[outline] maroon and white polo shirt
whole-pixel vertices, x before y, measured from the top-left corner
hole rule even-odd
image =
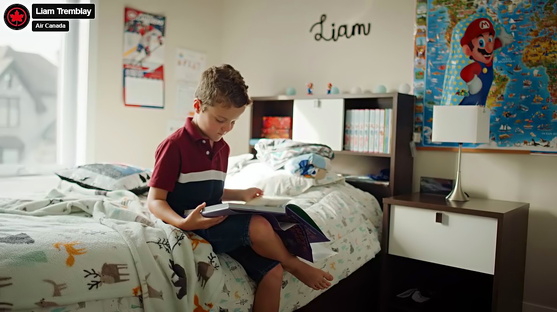
[[[204,201],[209,205],[221,203],[230,149],[227,143],[222,139],[211,146],[208,139],[203,138],[192,121],[192,117],[188,117],[184,126],[176,131],[160,143],[156,151],[154,170],[148,186],[159,188],[168,191],[167,201],[173,210],[182,216],[186,210],[195,208]]]

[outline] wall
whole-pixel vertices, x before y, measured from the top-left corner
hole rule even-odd
[[[177,1],[169,0],[152,1],[148,0],[120,1],[102,0],[97,4],[93,38],[90,53],[95,56],[91,64],[90,86],[95,92],[89,95],[91,105],[88,110],[87,152],[86,162],[123,162],[152,168],[154,161],[154,153],[157,146],[166,136],[167,122],[176,115],[176,94],[175,73],[172,67],[177,47],[186,48],[206,53],[209,66],[220,62],[222,46],[222,1],[184,0]],[[124,10],[126,6],[167,17],[165,45],[165,109],[124,107],[122,83],[123,23]]]
[[[385,85],[389,90],[396,90],[403,83],[412,84],[412,64],[413,34],[415,5],[412,0],[380,1],[355,0],[343,1],[331,1],[312,0],[260,1],[241,0],[237,1],[225,1],[223,48],[223,61],[232,63],[241,71],[250,87],[251,96],[259,96],[285,94],[286,87],[294,87],[298,94],[306,94],[306,83],[313,82],[315,86],[314,94],[326,94],[326,84],[330,82],[342,91],[347,92],[358,86],[362,91],[373,90],[379,85]],[[327,19],[323,24],[323,36],[331,38],[332,22],[337,28],[344,23],[350,30],[355,23],[365,24],[371,23],[371,30],[368,36],[356,35],[348,39],[343,37],[335,41],[314,40],[317,27],[310,34],[310,27],[320,21],[321,14],[327,14]],[[247,135],[237,136],[232,133],[227,137],[233,154],[247,151],[247,139],[249,114],[237,124],[236,134],[243,133]]]
[[[322,0],[284,0],[266,1],[238,0],[222,2],[194,0],[147,2],[138,0],[131,2],[137,8],[168,16],[167,65],[174,59],[171,47],[180,45],[187,48],[198,47],[209,54],[209,63],[229,62],[241,71],[249,84],[251,96],[282,94],[287,86],[295,87],[300,95],[305,91],[305,83],[312,81],[316,86],[315,93],[324,93],[326,82],[331,82],[346,91],[357,85],[364,90],[373,90],[379,83],[395,90],[401,83],[412,83],[414,15],[415,0],[350,0],[344,1]],[[462,180],[464,189],[474,196],[531,203],[525,285],[525,312],[540,312],[557,311],[557,298],[554,294],[557,287],[557,246],[557,214],[552,201],[552,193],[557,187],[554,170],[557,166],[557,157],[531,156],[507,154],[464,153],[462,161]],[[88,130],[95,138],[89,145],[89,160],[102,161],[122,161],[147,166],[151,166],[154,148],[165,135],[165,125],[174,112],[174,86],[167,80],[167,110],[125,108],[122,103],[121,88],[122,13],[125,2],[102,0],[98,10],[99,33],[98,52],[98,77],[92,82],[98,84],[95,105],[91,115],[95,114],[93,127]],[[454,177],[456,156],[454,152],[418,151],[415,160],[415,190],[420,176]],[[342,38],[335,42],[315,41],[309,30],[323,12],[328,16],[326,24],[372,23],[371,33],[367,36]],[[248,126],[249,114],[245,114],[227,137],[234,155],[247,152]]]

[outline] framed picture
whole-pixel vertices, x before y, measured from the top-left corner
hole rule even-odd
[[[454,180],[448,179],[429,177],[421,177],[420,182],[420,193],[426,194],[441,195],[445,196],[450,193],[453,187]]]

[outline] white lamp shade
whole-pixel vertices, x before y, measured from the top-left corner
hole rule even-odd
[[[432,142],[476,143],[489,143],[489,138],[490,110],[483,106],[464,106],[458,105],[454,106],[444,105],[435,105],[433,109],[432,134]]]

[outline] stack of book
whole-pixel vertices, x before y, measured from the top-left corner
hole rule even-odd
[[[265,138],[274,139],[279,138],[283,138],[287,139],[291,137],[292,122],[292,118],[290,117],[268,116],[264,116],[262,122],[261,138]]]
[[[391,138],[392,108],[384,109],[352,109],[346,111],[345,122],[345,140],[344,149],[348,151],[376,153],[390,153]]]

